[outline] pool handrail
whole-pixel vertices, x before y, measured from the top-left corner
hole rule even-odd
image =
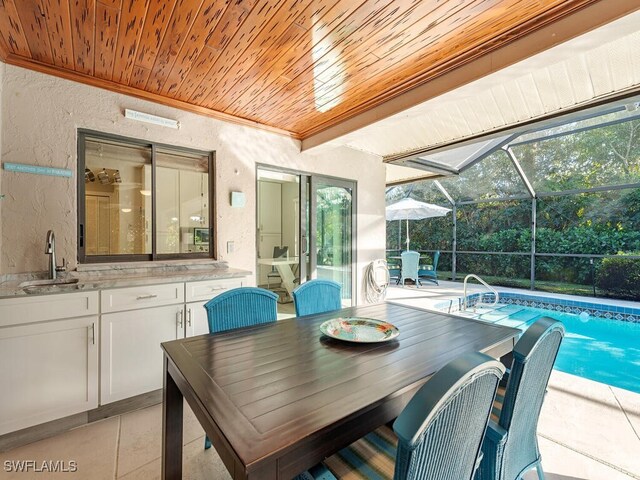
[[[495,297],[495,301],[488,306],[494,306],[498,304],[499,300],[499,295],[498,291],[485,282],[484,280],[477,275],[473,274],[469,274],[464,278],[463,291],[463,311],[466,311],[468,306],[467,289],[467,283],[469,278],[474,278],[477,280],[493,293]]]

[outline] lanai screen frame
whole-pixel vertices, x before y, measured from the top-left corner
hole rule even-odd
[[[451,277],[454,282],[457,278],[457,254],[488,255],[528,256],[530,260],[530,289],[534,291],[536,282],[536,257],[556,257],[589,259],[592,265],[594,260],[619,256],[614,254],[570,253],[537,253],[536,248],[536,234],[538,225],[537,214],[538,200],[545,198],[634,189],[640,188],[640,182],[598,186],[590,188],[553,191],[537,191],[518,160],[513,148],[520,145],[541,141],[640,119],[640,104],[635,99],[626,101],[631,107],[617,105],[594,112],[590,111],[579,116],[575,116],[568,122],[564,121],[503,136],[497,141],[489,143],[486,148],[480,149],[475,157],[466,159],[458,168],[428,160],[428,154],[411,157],[402,162],[407,166],[428,168],[433,165],[432,171],[439,173],[459,174],[498,151],[504,152],[518,174],[526,190],[526,195],[515,195],[473,200],[456,201],[439,180],[448,176],[439,174],[439,178],[420,180],[432,182],[448,201],[448,205],[442,205],[452,209],[452,250],[438,250],[442,253],[451,254]],[[480,250],[457,250],[457,218],[458,208],[467,205],[476,205],[514,201],[531,201],[531,251],[511,252],[504,252]],[[535,133],[554,127],[581,121],[611,113],[626,111],[629,115],[625,117],[560,132],[545,136],[535,136]],[[627,259],[640,260],[640,255],[625,255]],[[436,249],[426,249],[419,252],[434,253]],[[530,135],[533,138],[517,140]]]

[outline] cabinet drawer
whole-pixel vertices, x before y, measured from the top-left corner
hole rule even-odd
[[[186,282],[186,302],[203,301],[207,301],[225,291],[230,289],[237,288],[242,286],[242,278],[229,278],[225,279],[219,279],[194,282]]]
[[[80,292],[44,295],[31,295],[23,297],[0,300],[0,327],[67,318],[98,314],[98,291],[89,291],[87,292]]]
[[[171,284],[157,285],[123,288],[119,289],[105,290],[101,291],[101,305],[103,313],[146,308],[151,307],[175,304],[184,302],[184,290],[183,283],[175,283]]]

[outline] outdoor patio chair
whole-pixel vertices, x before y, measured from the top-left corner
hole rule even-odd
[[[308,315],[341,309],[341,285],[335,281],[318,279],[314,279],[304,283],[295,289],[292,293],[294,300],[296,316],[303,316]]]
[[[408,278],[415,282],[416,286],[421,285],[418,274],[418,267],[420,256],[419,252],[413,251],[403,251],[401,254],[401,259],[402,263],[401,268],[401,276],[400,280],[403,286]]]
[[[475,480],[513,480],[521,478],[524,472],[535,467],[540,480],[544,479],[536,433],[538,421],[550,374],[565,331],[561,322],[544,316],[526,330],[514,347],[512,365],[507,377],[506,389],[500,388],[482,448],[483,458]]]
[[[204,305],[208,315],[209,333],[218,333],[233,329],[274,322],[277,320],[277,303],[278,295],[265,289],[253,287],[242,287],[229,290],[213,298]],[[207,435],[205,441],[205,449],[211,448],[211,443]]]
[[[433,256],[433,261],[432,265],[425,265],[419,267],[418,276],[420,280],[425,280],[433,282],[437,285],[439,285],[437,278],[437,270],[440,253],[440,251],[436,251]]]
[[[325,464],[337,478],[363,479],[428,480],[471,480],[479,462],[480,449],[498,384],[505,370],[501,363],[482,353],[472,352],[453,360],[430,378],[417,392],[393,424],[393,432],[388,426],[383,426],[325,460]]]

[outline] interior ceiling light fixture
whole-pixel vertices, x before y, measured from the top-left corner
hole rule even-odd
[[[95,182],[95,175],[89,168],[85,168],[85,183],[94,182]]]
[[[110,183],[109,178],[109,176],[105,169],[103,168],[102,170],[98,172],[97,176],[100,183],[104,185],[104,184],[108,184]]]
[[[140,190],[140,193],[144,196],[149,196],[151,195],[151,191],[149,190]]]

